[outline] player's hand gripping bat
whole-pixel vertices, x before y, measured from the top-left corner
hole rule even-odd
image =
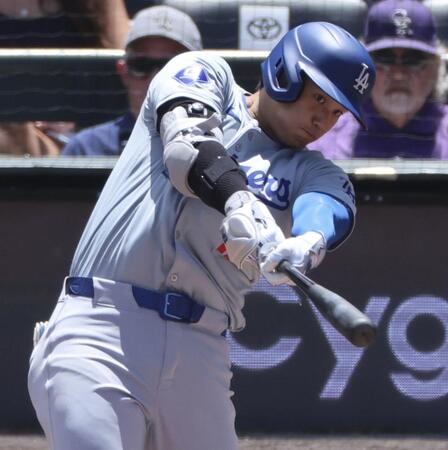
[[[286,274],[296,285],[313,303],[327,320],[343,335],[354,345],[360,347],[364,347],[372,343],[376,336],[376,328],[369,318],[344,298],[318,284],[303,274],[291,264],[287,261],[281,261],[276,270],[280,271]]]

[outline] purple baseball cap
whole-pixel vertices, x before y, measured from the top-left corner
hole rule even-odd
[[[418,0],[383,0],[376,3],[370,8],[368,13],[364,31],[364,40],[367,50],[370,52],[383,49],[398,47],[414,49],[433,54],[437,54],[437,45],[438,41],[436,33],[436,28],[433,16],[430,10]]]

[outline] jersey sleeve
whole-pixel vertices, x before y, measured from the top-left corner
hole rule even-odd
[[[187,98],[204,103],[220,114],[224,114],[229,106],[233,102],[234,78],[229,66],[223,58],[209,53],[199,52],[186,52],[175,57],[158,73],[151,83],[145,103],[145,122],[149,125],[156,123],[156,111],[164,103],[180,98]]]
[[[343,203],[354,217],[356,213],[355,194],[353,186],[347,174],[338,166],[329,160],[324,158],[321,153],[313,151],[304,150],[309,155],[302,169],[302,175],[298,195],[299,196],[306,193],[313,192],[324,193]]]

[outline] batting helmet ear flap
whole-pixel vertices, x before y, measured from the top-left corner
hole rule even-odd
[[[278,101],[285,102],[294,102],[298,98],[303,87],[303,81],[299,64],[294,54],[288,59],[288,49],[292,47],[286,43],[293,35],[287,34],[274,48],[267,59],[261,63],[262,85],[266,90],[268,95]],[[295,64],[287,63],[294,58]]]

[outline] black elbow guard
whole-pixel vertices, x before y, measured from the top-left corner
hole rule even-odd
[[[247,190],[246,176],[235,160],[228,155],[224,147],[216,141],[210,141],[206,140],[195,145],[199,152],[198,156],[190,170],[188,176],[188,181],[189,185],[195,194],[206,204],[224,214],[224,206],[228,198],[234,193],[241,190]]]

